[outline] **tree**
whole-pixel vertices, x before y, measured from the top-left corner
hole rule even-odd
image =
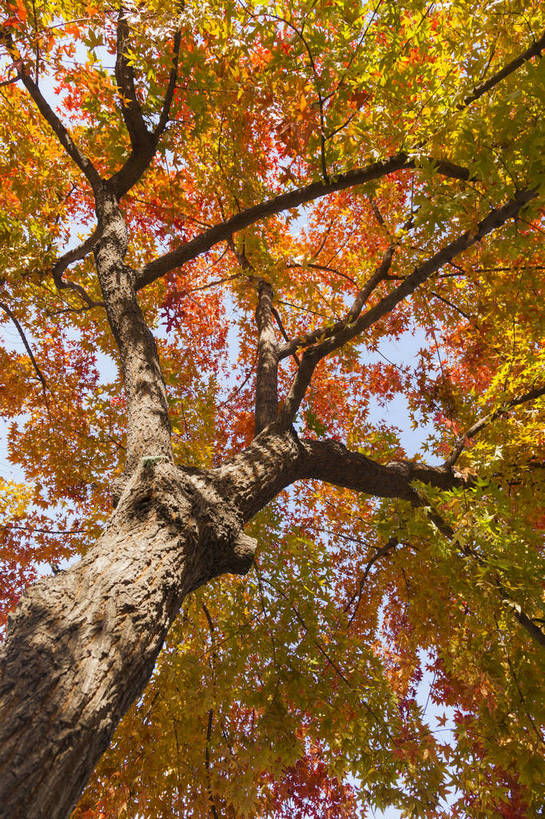
[[[409,816],[531,816],[545,807],[544,705],[540,682],[544,647],[544,486],[543,219],[545,62],[545,10],[540,2],[458,0],[444,3],[319,0],[265,5],[240,0],[132,3],[8,0],[2,9],[1,312],[20,341],[20,352],[2,348],[2,411],[9,424],[10,459],[24,470],[25,481],[2,481],[3,610],[9,620],[2,648],[0,786],[5,816],[67,817],[93,774],[75,816],[352,816],[370,806],[399,805]],[[399,396],[425,442],[421,454],[408,458],[396,430],[371,410]],[[412,334],[422,349],[400,365],[379,359],[386,343]],[[435,723],[417,694],[427,665],[429,696],[439,712]],[[42,566],[79,556],[51,577]],[[118,368],[108,382],[98,367],[113,358]]]

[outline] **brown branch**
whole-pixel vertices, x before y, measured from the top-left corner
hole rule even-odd
[[[368,281],[358,292],[350,309],[344,318],[332,324],[324,325],[304,335],[298,337],[282,347],[279,351],[280,359],[292,354],[292,347],[298,348],[311,345],[316,341],[323,341],[336,335],[343,329],[355,322],[372,293],[381,282],[398,277],[391,277],[389,273],[393,260],[394,254],[399,242],[394,240],[387,248],[383,255],[382,261]],[[404,226],[404,230],[409,230],[413,222],[414,215],[411,215]],[[353,279],[348,279],[353,282]]]
[[[42,390],[47,403],[47,389],[48,389],[46,381],[34,356],[31,348],[24,331],[20,323],[15,315],[8,305],[0,301],[0,307],[9,317],[16,328],[35,371],[38,378],[41,384]]]
[[[505,405],[477,421],[463,433],[456,442],[452,451],[444,463],[445,468],[452,467],[457,461],[466,446],[466,442],[474,437],[486,426],[498,418],[507,414],[513,408],[534,400],[545,395],[545,387],[538,387],[510,401]]]
[[[472,246],[491,232],[504,225],[507,220],[516,216],[522,208],[537,196],[538,188],[520,191],[502,207],[491,210],[475,229],[469,230],[449,243],[430,258],[415,268],[413,272],[405,278],[399,286],[351,323],[339,322],[328,329],[330,337],[320,343],[305,350],[300,366],[289,393],[282,406],[279,415],[281,426],[286,427],[292,423],[307,389],[318,361],[356,337],[390,312],[436,272],[460,253]],[[284,345],[279,351],[280,358],[290,354],[305,343],[305,337],[294,340],[290,346]]]
[[[365,569],[358,585],[358,589],[351,597],[348,602],[344,607],[344,611],[348,612],[354,603],[356,603],[355,607],[348,620],[347,626],[350,626],[355,619],[363,593],[364,587],[370,572],[374,564],[383,557],[384,557],[397,548],[399,542],[396,537],[391,537],[385,545],[377,549],[366,565]]]
[[[37,376],[40,382],[46,406],[49,412],[49,407],[47,395],[48,386],[45,379],[35,358],[30,345],[27,339],[24,331],[20,323],[15,315],[8,305],[0,301],[0,307],[8,316],[16,328]]]
[[[272,311],[273,317],[274,317],[282,335],[285,341],[289,343],[289,336],[288,336],[284,326],[280,315],[278,311],[273,306]],[[294,352],[293,357],[298,367],[300,362],[298,356]]]
[[[97,226],[91,235],[78,246],[67,251],[56,261],[53,267],[54,275],[61,276],[64,271],[69,265],[86,257],[93,249],[100,236],[100,232]]]
[[[459,111],[467,107],[497,85],[504,79],[513,73],[520,67],[535,56],[540,56],[545,47],[545,31],[540,38],[536,41],[527,49],[518,56],[512,60],[485,82],[476,87],[458,106]]]
[[[258,352],[256,378],[255,403],[255,432],[256,436],[277,419],[278,403],[278,363],[277,346],[274,328],[273,301],[273,290],[271,284],[261,278],[258,285],[258,303],[256,311],[256,322],[258,330]]]
[[[276,420],[278,404],[278,365],[277,346],[274,329],[273,289],[269,282],[255,275],[255,269],[246,255],[244,248],[239,252],[231,236],[227,241],[231,250],[236,257],[248,280],[257,286],[258,300],[255,316],[258,333],[256,375],[254,436],[258,435],[270,424]]]
[[[319,270],[327,272],[331,272],[342,277],[354,285],[358,284],[354,279],[336,268],[329,266],[311,262],[305,263],[304,264],[293,262],[289,262],[285,265],[287,269],[303,269],[307,268],[315,270]]]
[[[174,36],[172,63],[171,69],[169,75],[169,79],[158,124],[154,132],[156,140],[162,135],[168,123],[178,76],[179,55],[181,43],[181,31],[177,30]]]
[[[385,252],[381,263],[370,278],[356,296],[352,305],[345,317],[332,325],[324,326],[313,331],[305,336],[296,338],[290,343],[282,347],[278,354],[280,360],[286,355],[293,355],[299,347],[307,345],[319,340],[323,343],[314,346],[311,355],[303,354],[303,358],[280,414],[281,424],[285,425],[292,423],[306,392],[317,364],[328,352],[320,353],[321,348],[325,350],[323,339],[334,338],[357,321],[365,304],[372,293],[388,274],[391,266],[396,246],[395,242],[389,246]]]
[[[317,316],[321,318],[326,318],[326,314],[311,309],[302,305],[295,304],[294,302],[279,299],[277,303],[312,315]],[[291,341],[288,339],[288,343]]]
[[[134,70],[128,56],[130,33],[126,9],[122,6],[118,12],[115,73],[116,82],[121,93],[120,103],[123,117],[130,139],[133,151],[137,151],[148,146],[152,137],[146,126],[136,92]]]
[[[104,306],[103,302],[97,302],[92,299],[81,285],[71,281],[67,281],[63,279],[63,273],[70,264],[83,259],[93,250],[100,238],[101,232],[97,226],[91,235],[83,242],[78,246],[65,252],[54,264],[52,268],[53,280],[58,291],[69,289],[77,293],[82,299],[88,308],[100,307]]]
[[[116,79],[124,95],[128,100],[129,106],[122,105],[122,111],[131,141],[132,150],[124,166],[108,180],[119,199],[126,194],[140,179],[151,163],[155,155],[159,140],[168,123],[178,75],[179,54],[181,42],[181,32],[177,31],[174,36],[173,59],[168,82],[158,123],[154,131],[150,132],[145,124],[134,86],[134,75],[126,57],[125,51],[129,32],[124,14],[120,12],[118,27],[118,45],[116,65]]]
[[[219,242],[226,241],[235,233],[265,218],[302,205],[329,194],[375,180],[400,170],[412,170],[418,167],[419,161],[401,152],[387,159],[331,177],[329,182],[314,182],[302,188],[279,195],[240,212],[147,264],[136,273],[136,290],[141,289],[174,268],[178,267],[206,252]],[[467,181],[472,177],[467,169],[445,160],[431,158],[426,161],[431,162],[438,173],[447,177]]]
[[[474,482],[452,469],[411,462],[395,462],[383,465],[361,453],[348,450],[342,443],[332,440],[299,439],[293,427],[283,432],[271,426],[246,447],[215,470],[215,479],[222,494],[230,493],[234,504],[238,507],[245,522],[250,520],[284,489],[299,480],[314,479],[377,497],[402,499],[411,502],[418,500],[412,481],[419,481],[440,489],[470,488]],[[249,484],[242,489],[234,477],[241,469],[248,478]]]
[[[459,307],[449,300],[436,292],[431,290],[430,295],[437,299],[454,310],[467,320],[471,322],[471,316]]]
[[[300,442],[303,450],[298,477],[319,480],[341,487],[384,498],[397,498],[413,502],[418,501],[417,491],[410,485],[415,480],[443,490],[470,486],[470,481],[447,466],[436,467],[410,461],[394,462],[384,465],[373,460],[361,453],[349,450],[345,445],[332,439],[320,440],[304,439]]]
[[[86,177],[94,191],[98,190],[102,181],[98,172],[88,157],[83,154],[60,119],[43,96],[37,84],[31,76],[23,62],[17,48],[14,44],[11,34],[0,26],[0,42],[5,45],[11,58],[18,77],[22,82],[40,112],[55,134],[61,145]]]

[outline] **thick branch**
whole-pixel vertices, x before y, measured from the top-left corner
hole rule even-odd
[[[418,165],[418,160],[402,152],[385,160],[332,177],[329,182],[314,182],[302,188],[283,194],[251,207],[218,224],[191,240],[147,264],[137,272],[136,289],[140,289],[173,269],[206,252],[219,242],[228,240],[233,234],[265,218],[299,206],[329,194],[374,180],[400,170],[415,169]],[[429,159],[433,164],[437,172],[448,177],[468,181],[471,176],[468,170],[446,160]]]
[[[159,140],[168,123],[178,75],[179,52],[181,43],[181,32],[177,31],[174,37],[172,65],[160,115],[157,126],[152,133],[148,130],[137,98],[134,81],[134,73],[127,57],[127,49],[129,30],[124,12],[120,12],[118,24],[117,43],[116,80],[128,104],[122,103],[122,112],[131,141],[131,153],[124,165],[109,181],[119,199],[132,187],[137,183],[149,166],[155,155]]]
[[[99,223],[100,237],[95,248],[96,266],[109,322],[120,353],[120,357],[127,399],[127,458],[126,471],[131,472],[143,456],[163,456],[171,460],[172,454],[170,437],[171,431],[165,385],[161,370],[155,340],[144,319],[134,291],[134,272],[124,264],[128,240],[126,223],[122,215],[115,195],[106,189],[97,200],[97,214]]]
[[[27,70],[13,41],[11,34],[0,27],[0,42],[5,44],[15,67],[17,71],[17,75],[29,93],[39,111],[52,129],[60,143],[65,150],[84,174],[95,191],[99,187],[101,180],[97,171],[91,162],[76,145],[68,131],[60,119],[43,96],[37,84]]]
[[[53,274],[56,282],[60,278],[68,266],[77,261],[84,259],[93,249],[99,237],[99,231],[97,226],[92,234],[78,246],[67,251],[60,257],[57,260],[53,266]]]
[[[169,75],[169,79],[158,124],[155,130],[154,135],[157,140],[164,131],[168,123],[174,95],[178,75],[179,55],[181,43],[181,31],[177,30],[174,36],[173,48],[172,65]]]
[[[452,469],[444,467],[435,467],[408,461],[390,463],[386,465],[379,464],[361,453],[349,450],[341,443],[332,439],[318,441],[306,439],[301,442],[304,449],[304,456],[300,468],[300,477],[318,479],[334,485],[380,497],[400,498],[414,503],[418,496],[411,483],[416,480],[444,490],[467,485],[467,481]]]
[[[129,59],[128,52],[130,32],[125,9],[121,8],[118,15],[117,32],[117,49],[115,69],[116,81],[121,93],[121,109],[124,121],[128,131],[133,151],[137,151],[148,146],[151,136],[144,121],[140,105],[137,98],[135,84],[134,71]]]
[[[244,521],[248,521],[284,489],[297,480],[312,478],[378,497],[399,498],[418,504],[418,494],[411,484],[415,480],[443,489],[467,486],[471,483],[452,469],[409,462],[401,462],[382,465],[360,453],[351,451],[335,440],[316,441],[308,439],[300,440],[292,428],[282,432],[272,426],[260,435],[243,451],[234,456],[215,472],[219,491],[239,508]]]
[[[95,191],[100,186],[101,178],[91,161],[82,152],[75,143],[64,125],[47,102],[36,84],[24,67],[20,68],[19,75],[23,83],[30,94],[41,114],[53,130],[64,149],[84,174]]]
[[[137,151],[133,150],[122,168],[118,171],[108,180],[108,184],[115,193],[118,199],[125,195],[141,178],[150,165],[155,155],[157,147],[157,139],[153,134],[149,142],[144,145]]]
[[[179,52],[181,43],[181,32],[177,31],[174,38],[172,65],[160,115],[157,126],[153,132],[148,131],[138,102],[134,85],[134,74],[126,56],[126,46],[128,38],[128,28],[125,17],[120,13],[118,28],[118,55],[116,63],[116,79],[129,103],[127,106],[123,105],[122,110],[125,122],[131,139],[132,151],[124,166],[108,181],[119,199],[138,182],[154,158],[159,140],[168,123],[178,75]]]
[[[370,278],[357,294],[351,307],[344,318],[332,324],[323,325],[308,333],[303,336],[299,336],[282,345],[278,353],[280,359],[290,356],[299,348],[309,346],[319,340],[323,341],[333,337],[353,323],[359,316],[369,297],[376,288],[386,277],[391,266],[395,249],[395,244],[391,244],[386,250],[381,263]]]
[[[93,232],[86,240],[76,247],[65,252],[53,265],[52,272],[55,285],[58,290],[68,289],[76,292],[89,308],[105,306],[100,302],[96,302],[92,300],[84,288],[75,282],[69,281],[63,279],[63,274],[67,267],[74,262],[84,259],[94,248],[100,236],[100,232],[97,226]]]

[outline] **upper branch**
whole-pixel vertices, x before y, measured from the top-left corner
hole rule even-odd
[[[403,151],[387,159],[331,177],[329,182],[314,182],[302,188],[282,194],[238,213],[226,220],[212,227],[193,239],[150,262],[137,272],[136,288],[140,289],[175,268],[211,249],[217,243],[228,240],[233,234],[265,218],[302,205],[329,194],[377,179],[400,170],[416,169],[418,161]],[[446,160],[431,159],[430,160],[439,174],[464,181],[470,180],[471,176],[469,170]]]
[[[260,280],[258,286],[258,303],[256,311],[256,320],[258,331],[258,352],[256,382],[255,409],[255,436],[277,419],[278,403],[278,359],[274,325],[273,300],[273,288],[266,280]]]
[[[374,164],[332,177],[325,181],[313,183],[303,188],[284,194],[252,207],[238,214],[147,264],[137,274],[137,289],[140,289],[171,270],[207,251],[215,244],[225,240],[235,232],[267,217],[309,202],[322,196],[379,178],[398,170],[415,168],[418,164],[403,151],[394,156]],[[475,88],[458,107],[463,110],[496,86],[535,56],[540,55],[545,48],[545,31],[539,39],[485,82]],[[468,170],[446,160],[429,159],[435,166],[438,173],[468,182],[472,177]]]
[[[130,139],[133,150],[138,150],[143,147],[147,147],[151,139],[151,135],[146,126],[136,94],[134,71],[128,52],[130,32],[125,9],[121,8],[119,12],[117,26],[117,48],[115,70],[116,81],[121,94],[121,110]]]
[[[258,300],[255,316],[258,334],[255,400],[255,416],[254,435],[256,436],[277,419],[278,399],[278,363],[277,346],[274,325],[277,315],[273,305],[273,289],[269,282],[255,275],[255,270],[244,250],[238,251],[232,238],[229,236],[228,243],[249,281],[257,286]]]
[[[461,110],[468,106],[493,88],[527,62],[535,56],[539,56],[545,48],[545,31],[540,38],[536,41],[527,49],[507,64],[486,81],[474,88],[471,94],[465,97],[463,101],[458,107]]]
[[[0,27],[0,43],[4,43],[17,71],[17,76],[22,82],[42,115],[54,132],[61,145],[87,178],[95,193],[101,184],[101,177],[89,158],[85,156],[73,140],[67,129],[44,97],[39,88],[24,64],[10,33]]]
[[[181,30],[177,30],[174,37],[172,64],[169,76],[169,80],[163,103],[159,121],[154,133],[155,138],[158,139],[165,129],[168,123],[176,85],[178,74],[179,55],[181,43]]]
[[[396,245],[395,242],[388,247],[383,256],[381,263],[370,278],[356,296],[350,309],[344,318],[332,324],[321,326],[303,336],[299,336],[285,343],[278,351],[280,360],[292,354],[299,348],[308,346],[319,340],[323,341],[334,336],[354,322],[359,316],[364,306],[372,293],[380,283],[384,280],[388,273],[392,263]]]
[[[117,56],[116,65],[116,79],[125,99],[122,103],[122,113],[130,137],[132,149],[128,159],[120,170],[108,180],[119,199],[138,182],[151,163],[156,153],[159,140],[168,123],[178,74],[179,53],[181,42],[181,31],[177,31],[174,37],[173,58],[168,82],[158,123],[154,131],[150,132],[146,126],[136,94],[133,70],[127,55],[127,48],[129,33],[128,25],[124,13],[120,12],[118,23]]]
[[[394,307],[410,295],[434,273],[460,253],[473,245],[489,233],[501,226],[510,218],[515,217],[522,208],[537,196],[537,187],[520,191],[504,206],[491,210],[475,229],[467,231],[444,247],[429,259],[415,268],[413,272],[405,278],[399,286],[351,323],[342,325],[331,337],[305,350],[302,361],[289,393],[279,413],[279,420],[283,427],[289,426],[293,420],[307,389],[318,361],[356,337],[394,309]],[[293,351],[290,345],[288,353]],[[283,345],[282,353],[287,345]],[[304,337],[300,342],[304,344]]]
[[[305,353],[300,363],[288,397],[282,407],[280,414],[280,422],[284,427],[292,423],[308,388],[317,364],[328,352],[324,339],[334,339],[344,330],[354,325],[370,295],[380,283],[386,277],[391,266],[396,245],[392,243],[387,249],[379,266],[365,285],[358,293],[352,305],[345,318],[331,325],[319,328],[303,337],[298,338],[283,345],[278,354],[279,359],[295,353],[300,346],[305,346],[321,339],[322,343],[315,346]]]

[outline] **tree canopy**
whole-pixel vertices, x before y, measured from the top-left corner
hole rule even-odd
[[[82,576],[123,577],[130,596],[145,570],[131,568],[136,548],[183,525],[200,547],[183,552],[195,575],[173,592],[167,584],[181,549],[149,550],[150,586],[166,590],[141,632],[154,640],[141,649],[138,593],[130,606],[132,656],[146,655],[145,669],[131,676],[128,654],[115,673],[115,706],[75,728],[101,734],[92,760],[72,788],[77,795],[108,742],[73,817],[353,817],[393,805],[410,817],[522,817],[545,811],[545,499],[544,197],[545,183],[545,8],[541,0],[282,0],[268,5],[249,0],[87,2],[4,0],[1,11],[0,146],[0,404],[14,476],[0,479],[0,611],[7,628],[0,695],[9,737],[16,695],[32,713],[37,748],[48,725],[58,726],[57,757],[77,747],[47,689],[16,687],[36,656],[35,676],[49,654],[78,617],[90,624],[102,594],[101,618],[77,644],[118,631],[105,587]],[[12,808],[12,816],[68,816],[73,795],[57,807]],[[0,778],[7,789],[24,762],[5,745]],[[96,695],[82,660],[61,660],[80,668],[81,715]],[[387,418],[391,406],[403,407],[417,446]],[[113,649],[102,648],[95,667],[115,667]],[[35,782],[24,786],[37,792],[49,775],[43,757]],[[222,519],[201,512],[230,502]]]

